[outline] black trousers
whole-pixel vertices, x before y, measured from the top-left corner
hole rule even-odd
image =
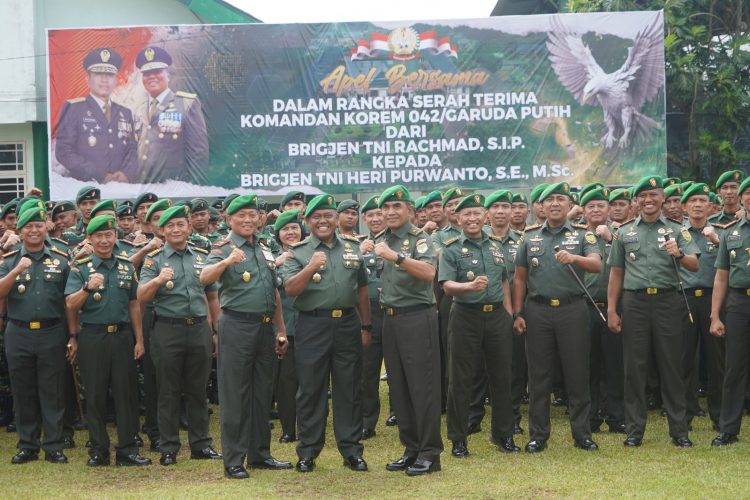
[[[274,365],[274,398],[277,403],[279,420],[282,427],[282,433],[296,436],[297,430],[296,395],[298,387],[296,369],[295,336],[287,336],[288,344],[287,350],[283,359],[277,359]]]
[[[431,307],[425,309],[393,316],[384,316],[383,327],[383,347],[392,403],[398,422],[400,440],[405,448],[404,455],[436,462],[443,450],[443,444],[441,436],[440,379],[440,347],[437,312]]]
[[[156,370],[152,356],[151,336],[155,317],[154,309],[151,307],[143,307],[142,329],[143,331],[145,353],[140,360],[143,376],[143,392],[144,398],[143,402],[145,410],[143,429],[152,442],[159,438],[158,417],[157,419],[158,405],[158,397],[159,391],[156,374]]]
[[[5,334],[5,349],[14,401],[15,417],[19,440],[17,445],[19,449],[39,450],[42,433],[41,447],[47,452],[58,451],[63,448],[63,418],[65,410],[65,378],[67,366],[65,356],[67,336],[63,324],[39,330],[31,330],[8,323]]]
[[[590,347],[590,389],[591,401],[590,420],[592,428],[599,426],[602,422],[598,414],[603,407],[601,403],[601,383],[604,382],[606,399],[606,420],[610,426],[624,422],[624,374],[622,340],[622,336],[612,332],[599,316],[599,310],[589,304],[589,329],[591,342]],[[606,316],[606,308],[601,308],[602,313]]]
[[[726,361],[723,385],[720,419],[720,428],[722,433],[739,434],[745,399],[745,393],[748,381],[748,368],[750,364],[750,297],[738,291],[730,290],[727,299],[725,329],[726,327]]]
[[[377,301],[370,301],[372,323],[371,344],[369,348],[363,351],[362,378],[361,394],[362,398],[362,429],[374,429],[378,421],[381,407],[379,390],[380,386],[380,377],[383,360],[382,330],[383,320],[383,314]]]
[[[641,439],[645,432],[647,413],[646,390],[649,352],[653,349],[655,365],[658,370],[664,408],[667,414],[670,435],[674,438],[686,437],[688,432],[686,417],[685,391],[682,373],[683,334],[681,321],[675,321],[675,316],[680,319],[684,313],[684,304],[679,293],[675,291],[650,295],[625,290],[622,297],[622,327],[625,382],[625,416],[628,436]]]

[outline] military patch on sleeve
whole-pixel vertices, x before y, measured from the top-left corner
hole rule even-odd
[[[682,235],[685,240],[689,242],[690,241],[692,240],[692,237],[687,229],[682,229],[681,232]]]
[[[588,243],[592,244],[595,244],[596,242],[596,236],[590,231],[585,234],[585,239]]]
[[[423,254],[427,252],[429,248],[426,239],[418,239],[416,243],[416,249],[418,253]]]
[[[147,258],[144,262],[142,267],[149,268],[153,267],[154,263],[154,260],[150,258]]]

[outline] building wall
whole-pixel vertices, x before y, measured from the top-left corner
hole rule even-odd
[[[21,123],[36,119],[37,100],[44,97],[37,94],[35,69],[36,59],[44,59],[44,57],[35,57],[34,3],[27,0],[0,0],[0,9],[5,15],[0,16],[0,124]]]

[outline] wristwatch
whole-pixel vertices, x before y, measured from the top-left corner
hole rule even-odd
[[[518,318],[521,317],[523,317],[523,312],[514,312],[512,316],[512,317],[514,321]]]
[[[680,260],[684,258],[685,256],[685,254],[681,248],[678,256],[674,258],[677,258],[675,259]]]
[[[363,331],[372,332],[373,326],[372,324],[362,324],[361,326],[361,330]]]
[[[395,262],[396,265],[400,265],[406,259],[406,255],[402,253],[398,253],[397,256],[397,258]]]

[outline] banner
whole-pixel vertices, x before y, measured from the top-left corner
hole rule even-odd
[[[542,182],[567,181],[576,186],[599,179],[611,185],[630,184],[645,174],[666,174],[665,95],[663,12],[637,12],[496,17],[485,19],[412,22],[263,25],[200,25],[48,30],[48,50],[51,196],[68,200],[85,184],[105,185],[108,197],[131,197],[146,190],[169,197],[210,196],[252,191],[266,196],[296,189],[311,193],[377,192],[396,183],[421,192],[458,185],[473,189],[522,189]]]

